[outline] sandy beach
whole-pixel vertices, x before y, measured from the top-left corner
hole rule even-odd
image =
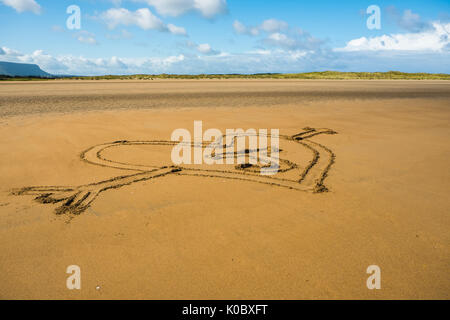
[[[0,299],[450,299],[450,199],[448,195],[450,184],[450,83],[443,81],[348,81],[232,80],[77,81],[56,80],[0,83],[0,280]],[[306,139],[323,152],[316,168],[326,171],[326,192],[312,192],[263,183],[253,176],[248,179],[233,179],[214,164],[217,174],[198,175],[176,172],[117,185],[117,177],[142,174],[136,166],[170,167],[170,146],[128,142],[168,141],[176,128],[193,130],[194,120],[202,120],[204,128],[280,129],[280,134],[290,137],[305,133],[307,128],[332,130],[334,134],[319,134]],[[62,203],[46,203],[45,199],[82,189],[88,191],[87,198],[98,192],[88,206],[76,214],[56,211]],[[280,147],[295,163],[299,172],[305,172],[312,154],[287,140],[280,140]],[[381,267],[382,290],[368,290],[366,270],[371,264]],[[68,265],[80,265],[82,290],[67,290]],[[292,170],[275,177],[280,185],[295,178]],[[108,186],[99,190],[99,183]]]

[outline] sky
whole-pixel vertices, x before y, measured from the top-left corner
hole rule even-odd
[[[127,74],[145,74],[255,73],[293,73],[332,70],[337,71],[388,71],[450,73],[450,0],[409,1],[359,0],[335,1],[269,0],[36,0],[0,0],[0,61],[6,61],[38,64],[44,71],[54,74],[80,75]],[[71,9],[74,5],[80,10],[79,20]],[[375,6],[379,11],[367,10]]]

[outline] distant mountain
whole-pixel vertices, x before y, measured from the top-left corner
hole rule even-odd
[[[4,62],[0,61],[0,76],[19,77],[38,77],[49,78],[54,76],[42,70],[38,65],[34,64],[14,63],[8,62]]]

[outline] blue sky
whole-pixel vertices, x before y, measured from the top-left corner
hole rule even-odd
[[[57,74],[81,74],[85,75],[106,74],[163,73],[247,73],[270,72],[303,72],[328,70],[349,71],[379,71],[398,70],[408,72],[450,72],[450,1],[383,1],[379,0],[317,1],[286,0],[282,1],[228,0],[52,0],[0,0],[0,61],[38,63],[45,71]],[[81,29],[69,30],[65,24],[69,16],[65,10],[71,5],[77,5],[81,10]],[[366,22],[370,15],[365,12],[370,5],[379,6],[381,15],[381,29],[368,29]]]

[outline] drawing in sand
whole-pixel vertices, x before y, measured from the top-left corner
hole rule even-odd
[[[80,214],[85,211],[102,192],[139,182],[165,176],[170,174],[180,176],[195,176],[213,178],[221,178],[247,181],[274,186],[317,193],[328,191],[324,183],[328,173],[335,160],[335,154],[327,147],[309,139],[322,134],[337,134],[332,129],[318,129],[306,127],[302,132],[292,136],[280,135],[279,137],[288,149],[293,147],[298,148],[300,146],[310,153],[311,157],[307,164],[303,165],[296,160],[279,158],[280,168],[276,176],[264,176],[259,174],[258,166],[247,163],[238,165],[232,170],[220,170],[175,166],[168,164],[159,166],[153,165],[144,165],[125,163],[104,158],[101,152],[114,147],[139,146],[147,145],[152,146],[173,146],[178,142],[157,140],[151,141],[117,141],[94,146],[81,153],[80,157],[84,161],[91,164],[136,172],[129,175],[119,176],[106,180],[78,186],[43,186],[25,187],[12,192],[16,195],[36,195],[35,200],[41,203],[55,203],[62,202],[61,206],[56,209],[56,214]],[[245,150],[234,151],[234,158],[243,153],[250,157],[259,150]],[[203,143],[202,148],[207,147],[207,143]],[[283,155],[284,149],[280,149],[280,154]],[[216,157],[225,155],[214,154]]]

